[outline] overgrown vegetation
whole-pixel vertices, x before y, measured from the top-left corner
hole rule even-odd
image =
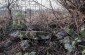
[[[57,3],[58,1],[59,3],[63,9],[59,10],[58,9],[54,9],[52,6],[51,0],[49,0],[50,5],[52,9],[33,10],[33,11],[31,10],[28,11],[30,14],[26,14],[27,11],[25,10],[26,11],[20,10],[15,10],[17,12],[14,12],[15,7],[16,9],[16,5],[18,8],[22,7],[18,4],[19,0],[9,1],[11,0],[6,1],[4,0],[4,3],[5,1],[7,6],[3,6],[6,7],[7,10],[7,14],[4,18],[4,15],[0,17],[0,55],[84,55],[85,53],[85,39],[84,41],[85,35],[85,1],[83,0],[53,0]],[[35,2],[42,6],[44,5],[37,3],[39,2],[33,1]],[[31,12],[35,11],[35,13],[33,13]],[[24,1],[22,2],[27,2],[25,1]]]

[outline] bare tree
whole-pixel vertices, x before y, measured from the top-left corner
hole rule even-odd
[[[6,8],[8,11],[8,16],[11,21],[12,17],[12,9],[14,6],[15,4],[16,6],[16,2],[20,0],[3,0],[3,3],[5,4],[0,4],[1,5],[3,6],[0,8]]]
[[[8,0],[7,3],[8,3],[7,6],[9,17],[11,20],[12,18],[12,9],[18,0]]]
[[[76,32],[79,34],[81,26],[83,22],[82,22],[85,15],[85,0],[53,0],[57,3],[58,2],[68,11],[71,16],[72,20],[72,22],[75,26]]]

